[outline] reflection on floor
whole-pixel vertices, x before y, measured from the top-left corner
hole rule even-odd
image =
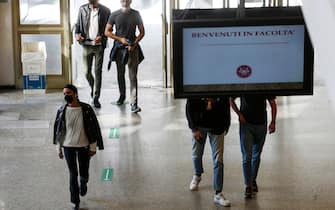
[[[116,209],[114,210],[131,209],[153,210],[224,209],[213,204],[212,177],[212,166],[209,147],[206,148],[204,161],[205,173],[198,192],[189,192],[188,186],[192,176],[191,153],[191,136],[185,120],[185,100],[175,100],[169,90],[157,88],[141,88],[139,92],[139,101],[143,111],[137,115],[131,114],[129,105],[118,107],[110,103],[118,97],[116,88],[103,89],[101,101],[102,109],[96,110],[102,129],[106,148],[95,156],[91,162],[89,189],[87,196],[81,199],[82,209],[97,210]],[[254,200],[244,200],[237,118],[233,115],[232,126],[225,140],[225,170],[224,191],[232,203],[232,209],[335,209],[335,181],[335,163],[334,120],[324,86],[316,87],[314,96],[278,97],[278,110],[277,133],[268,137],[265,145],[258,183],[260,191]],[[18,91],[9,91],[0,93],[0,210],[70,209],[68,186],[68,175],[65,162],[58,159],[51,139],[53,122],[57,108],[62,102],[61,92],[34,96],[27,96]],[[112,181],[104,181],[103,172],[107,168],[113,168]],[[88,101],[89,91],[84,88],[79,90],[80,99]],[[119,128],[120,136],[112,139],[111,128]]]

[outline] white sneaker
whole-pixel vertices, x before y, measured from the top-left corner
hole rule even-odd
[[[199,184],[201,180],[201,177],[196,175],[194,175],[190,184],[190,190],[193,191],[197,191],[199,187]]]
[[[229,207],[231,204],[229,200],[224,197],[222,193],[218,193],[220,194],[214,195],[214,203],[221,205],[225,207]]]

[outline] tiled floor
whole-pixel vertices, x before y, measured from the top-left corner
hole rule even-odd
[[[188,187],[192,175],[191,148],[191,134],[185,119],[185,100],[175,100],[170,90],[158,88],[140,88],[139,93],[140,104],[143,110],[139,115],[131,114],[129,104],[119,107],[110,103],[118,97],[116,88],[104,88],[101,100],[102,108],[96,111],[103,133],[105,144],[105,150],[99,152],[91,161],[89,189],[87,196],[81,199],[82,209],[91,210],[114,210],[130,209],[157,210],[226,209],[213,204],[212,179],[212,165],[209,147],[206,148],[204,164],[205,172],[198,192],[189,192]],[[224,190],[233,205],[228,209],[265,209],[294,209],[298,210],[315,209],[335,209],[335,163],[335,139],[334,118],[327,97],[326,89],[322,86],[317,86],[314,96],[278,97],[278,110],[277,131],[274,135],[268,136],[264,149],[258,184],[260,191],[254,200],[244,200],[237,118],[233,115],[231,128],[225,139],[225,169]],[[31,96],[23,95],[21,91],[1,91],[0,99],[0,210],[54,210],[70,209],[68,186],[68,174],[65,162],[58,159],[55,148],[52,144],[52,128],[56,110],[62,104],[62,96],[61,92]],[[112,181],[102,181],[102,172],[103,168],[113,168],[114,172]],[[109,139],[110,128],[120,128],[120,139]],[[88,101],[89,90],[81,88],[78,93],[82,101]]]

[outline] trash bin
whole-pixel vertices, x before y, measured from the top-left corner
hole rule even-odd
[[[45,93],[46,83],[46,58],[47,58],[45,42],[26,42],[22,44],[22,54],[23,80],[23,93]]]

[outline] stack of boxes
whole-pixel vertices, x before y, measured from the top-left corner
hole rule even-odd
[[[23,78],[23,86],[25,94],[34,93],[45,93],[46,83],[46,58],[47,58],[45,42],[26,42],[22,44],[22,56]]]

